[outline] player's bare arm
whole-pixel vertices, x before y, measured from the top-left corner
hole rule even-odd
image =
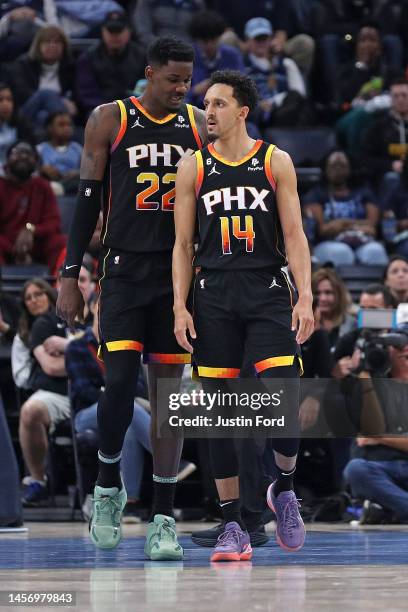
[[[195,183],[196,179],[196,159],[194,155],[182,161],[178,170],[176,180],[176,197],[174,210],[175,228],[175,243],[173,251],[173,281],[175,326],[174,331],[179,345],[191,353],[193,349],[187,338],[187,329],[192,338],[196,337],[192,316],[185,307],[193,275],[192,262],[194,255],[194,240],[196,209]]]
[[[279,216],[283,232],[288,261],[294,277],[299,296],[298,301],[293,310],[292,321],[292,328],[297,330],[296,341],[300,344],[304,343],[312,334],[314,327],[314,320],[312,308],[311,275],[311,265],[309,248],[303,229],[299,199],[297,191],[297,182],[295,170],[290,156],[285,152],[275,148],[271,160],[272,173],[277,183],[276,197]]]
[[[84,306],[83,298],[78,286],[77,280],[84,253],[91,238],[99,217],[101,205],[101,189],[110,147],[115,138],[120,126],[120,116],[119,109],[116,103],[110,103],[96,108],[91,114],[86,125],[84,148],[81,160],[79,193],[68,239],[67,254],[56,307],[58,316],[67,321],[68,325],[72,328],[76,317],[83,318]]]

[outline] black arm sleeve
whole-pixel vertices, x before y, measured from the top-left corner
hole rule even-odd
[[[79,185],[75,210],[69,233],[66,258],[62,274],[63,278],[78,278],[84,254],[92,237],[100,213],[101,207],[102,180],[95,180],[81,179]]]

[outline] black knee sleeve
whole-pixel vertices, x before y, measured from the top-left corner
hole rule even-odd
[[[105,349],[104,356],[106,371],[106,386],[98,405],[98,418],[99,448],[105,455],[114,455],[121,451],[125,435],[133,417],[134,403],[140,364],[140,353],[135,351],[121,351],[109,352]]]

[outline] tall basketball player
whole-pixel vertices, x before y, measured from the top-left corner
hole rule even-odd
[[[175,215],[176,239],[173,255],[173,283],[175,303],[175,333],[181,347],[193,353],[193,360],[204,387],[220,389],[220,379],[237,378],[243,363],[252,363],[259,378],[298,378],[301,367],[298,347],[312,334],[313,322],[309,248],[303,230],[294,168],[290,156],[262,140],[255,141],[248,136],[245,119],[257,102],[256,87],[251,79],[231,70],[213,73],[205,99],[205,110],[208,134],[213,143],[182,162],[177,174]],[[238,464],[233,440],[210,439],[210,452],[225,525],[212,556],[212,561],[250,559],[252,554],[249,537],[240,514]],[[296,437],[274,439],[274,451],[278,478],[269,488],[267,502],[276,513],[278,542],[284,549],[297,550],[304,544],[305,532],[293,486],[293,477],[298,449],[298,416],[297,393],[293,394],[288,428]],[[193,243],[196,215],[199,228],[199,247],[193,264],[199,268],[194,289],[194,320],[186,308],[186,300],[192,277]],[[287,262],[291,267],[298,291],[296,306],[285,272]]]
[[[154,497],[145,546],[146,556],[152,560],[181,559],[183,552],[177,540],[172,512],[182,442],[157,437],[157,378],[172,379],[177,388],[183,367],[191,357],[177,344],[173,331],[173,300],[171,270],[171,255],[174,242],[174,222],[173,215],[176,170],[182,158],[200,147],[205,130],[204,113],[182,102],[190,86],[193,64],[193,50],[190,45],[172,38],[158,38],[148,50],[147,87],[140,100],[132,97],[100,106],[93,111],[86,126],[78,200],[69,238],[61,288],[57,305],[58,314],[72,325],[75,317],[83,314],[83,302],[77,281],[81,261],[98,219],[102,197],[104,208],[103,246],[100,264],[100,322],[101,351],[106,367],[106,388],[98,407],[99,453],[99,472],[95,488],[90,537],[97,547],[109,549],[117,546],[121,539],[120,518],[126,502],[126,494],[120,475],[120,459],[125,434],[131,421],[141,352],[148,364],[150,401],[152,410],[152,429]]]

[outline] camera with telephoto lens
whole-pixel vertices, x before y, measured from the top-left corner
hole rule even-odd
[[[401,328],[397,328],[397,319],[395,310],[387,309],[360,309],[358,316],[358,325],[360,329],[360,334],[355,346],[361,353],[361,358],[359,366],[354,371],[354,375],[362,371],[367,371],[374,377],[384,377],[389,373],[391,366],[391,362],[388,347],[403,348],[408,344],[408,330],[406,324]]]

